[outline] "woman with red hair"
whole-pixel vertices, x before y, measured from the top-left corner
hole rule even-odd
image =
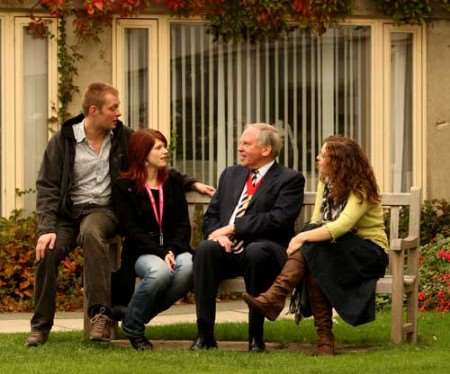
[[[317,332],[319,337],[318,354],[335,354],[335,343],[332,331],[332,306],[338,313],[342,319],[354,326],[375,320],[375,290],[377,278],[383,277],[388,260],[385,251],[388,245],[379,193],[374,174],[366,155],[355,141],[343,136],[330,136],[325,141],[317,158],[320,180],[318,185],[316,199],[310,225],[292,239],[287,249],[288,258],[281,272],[269,289],[256,297],[244,294],[244,300],[271,320],[275,320],[283,309],[286,298],[295,287],[298,291],[291,304],[302,316],[313,315]]]
[[[189,244],[191,232],[184,186],[185,181],[182,175],[168,168],[168,158],[167,141],[163,134],[157,130],[143,129],[132,134],[129,141],[128,154],[129,166],[113,186],[113,197],[117,215],[125,237],[123,247],[122,263],[133,262],[136,275],[142,279],[131,299],[122,323],[122,329],[136,350],[152,350],[152,345],[145,336],[145,324],[162,311],[168,308],[179,299],[184,296],[191,287],[192,279],[192,256]]]

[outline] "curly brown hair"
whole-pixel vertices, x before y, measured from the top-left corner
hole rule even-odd
[[[352,192],[361,200],[366,200],[370,203],[379,203],[380,197],[377,184],[372,167],[366,155],[358,144],[353,140],[347,137],[339,135],[334,135],[326,138],[324,142],[325,146],[326,171],[320,176],[322,180],[327,180],[332,186],[330,193],[335,203],[341,203],[347,199],[350,192]]]

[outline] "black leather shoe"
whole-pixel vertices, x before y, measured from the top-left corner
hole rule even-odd
[[[135,350],[140,351],[152,350],[153,346],[151,342],[144,336],[135,337],[129,336],[128,338],[131,344]]]
[[[249,343],[249,352],[257,353],[261,353],[266,352],[266,347],[264,342],[262,338],[252,338],[250,342]]]
[[[202,337],[197,337],[194,341],[190,349],[193,351],[205,350],[212,349],[217,349],[217,343],[215,339],[213,338],[209,338],[209,339]]]

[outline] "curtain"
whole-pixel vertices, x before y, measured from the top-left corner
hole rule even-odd
[[[412,39],[412,34],[404,33],[391,33],[391,109],[390,113],[391,129],[391,161],[392,183],[391,190],[394,192],[408,192],[412,184]]]
[[[47,39],[35,39],[23,30],[23,105],[24,135],[23,141],[24,157],[24,185],[26,190],[30,189],[35,190],[35,185],[40,165],[48,140],[48,48]],[[24,208],[27,212],[35,210],[35,192],[29,192],[24,195]]]
[[[148,29],[132,29],[128,28],[125,32],[125,51],[126,51],[124,71],[125,77],[125,91],[124,93],[126,106],[125,111],[125,123],[129,126],[135,129],[148,127],[149,109],[148,103],[150,99],[148,89],[149,70],[148,55]]]
[[[227,166],[235,163],[237,156],[237,141],[246,123],[257,122],[269,122],[278,127],[284,137],[284,146],[278,162],[301,171],[307,176],[307,190],[314,190],[317,182],[315,159],[324,137],[336,133],[354,137],[369,153],[370,114],[370,27],[346,26],[330,29],[320,38],[307,31],[297,30],[281,41],[269,42],[218,43],[213,41],[202,24],[171,24],[171,125],[174,165],[179,169],[208,183],[215,184],[218,175]]]

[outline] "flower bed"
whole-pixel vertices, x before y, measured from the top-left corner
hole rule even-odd
[[[435,311],[446,312],[450,311],[450,237],[445,238],[439,235],[429,243],[421,248],[421,253],[419,273],[420,277],[418,298],[420,311],[428,311],[433,310]]]

